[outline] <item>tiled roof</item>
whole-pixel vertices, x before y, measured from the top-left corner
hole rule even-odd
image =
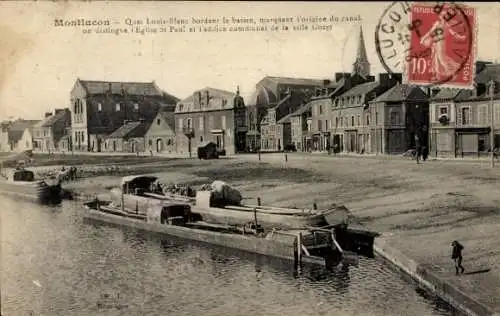
[[[158,88],[154,82],[117,82],[101,81],[83,80],[79,80],[82,85],[89,94],[103,94],[109,91],[111,85],[111,94],[122,94],[124,90],[128,95],[141,95],[158,96],[162,96],[163,92]]]
[[[150,122],[128,122],[120,127],[107,137],[108,138],[123,138],[125,139],[137,137],[144,137],[151,124]]]
[[[410,98],[415,98],[413,99],[421,98],[426,100],[427,96],[423,90],[416,86],[412,86],[407,84],[400,84],[393,87],[372,101],[375,102],[394,102],[406,100]]]
[[[36,127],[51,127],[61,119],[62,119],[66,116],[66,112],[65,110],[50,116],[46,118],[40,122],[36,124]]]
[[[437,100],[447,100],[454,99],[459,94],[461,90],[460,89],[444,88],[445,89],[441,89],[432,99]]]
[[[363,95],[368,93],[375,89],[379,86],[379,82],[375,81],[376,82],[369,82],[361,84],[358,85],[347,91],[341,95],[340,96],[340,97],[351,96]]]

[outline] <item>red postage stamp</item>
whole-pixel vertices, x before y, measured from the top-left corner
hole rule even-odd
[[[430,4],[414,3],[411,8],[409,28],[411,32],[404,74],[405,81],[410,84],[423,85],[442,85],[457,88],[472,88],[475,75],[476,49],[476,13],[474,8],[448,3]]]

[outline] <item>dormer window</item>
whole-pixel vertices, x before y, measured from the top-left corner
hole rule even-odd
[[[120,103],[116,103],[116,108],[115,109],[116,111],[120,111],[121,110],[121,106]]]
[[[99,112],[102,111],[102,105],[103,104],[99,103],[97,104],[97,108]]]
[[[139,110],[139,105],[140,104],[136,103],[134,105],[134,110],[137,111]]]
[[[161,119],[157,119],[157,125],[160,125],[161,123]]]

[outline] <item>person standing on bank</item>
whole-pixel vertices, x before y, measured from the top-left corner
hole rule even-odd
[[[463,260],[462,254],[462,250],[465,248],[456,240],[452,242],[452,259],[453,259],[455,263],[456,275],[460,274],[459,273],[463,274],[465,269],[462,265],[462,258]]]

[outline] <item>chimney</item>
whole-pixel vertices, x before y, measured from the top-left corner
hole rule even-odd
[[[52,113],[50,112],[45,112],[45,116],[44,117],[46,118],[52,116]]]
[[[205,99],[207,106],[209,103],[210,97],[209,92],[207,89],[205,92]]]

